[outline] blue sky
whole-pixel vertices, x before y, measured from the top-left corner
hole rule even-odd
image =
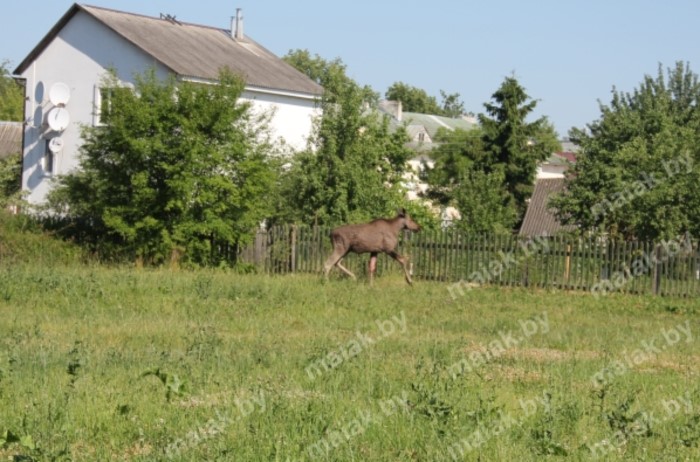
[[[182,21],[227,28],[237,6],[243,9],[245,34],[280,56],[293,49],[306,49],[327,59],[340,58],[347,66],[349,75],[361,84],[368,85],[383,95],[392,83],[399,81],[421,88],[439,100],[440,90],[461,95],[467,109],[478,114],[505,77],[515,75],[531,97],[540,100],[535,116],[547,116],[562,137],[573,126],[582,127],[600,117],[598,102],[609,103],[612,87],[628,92],[637,87],[646,74],[656,75],[659,64],[669,68],[677,61],[689,62],[694,73],[700,73],[700,3],[696,0],[532,0],[528,2],[517,0],[475,1],[471,0],[402,0],[335,2],[328,0],[211,0],[186,1],[164,0],[88,0],[88,4],[153,16],[168,12]],[[13,69],[72,5],[69,0],[31,0],[27,2],[5,1],[0,19],[0,61],[9,60]]]

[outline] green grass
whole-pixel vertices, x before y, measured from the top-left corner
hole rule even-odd
[[[693,300],[612,296],[597,299],[588,294],[478,288],[453,301],[445,284],[418,282],[410,289],[397,275],[380,278],[372,289],[363,282],[335,279],[323,284],[317,276],[270,277],[219,271],[144,270],[73,265],[59,266],[17,264],[0,266],[0,459],[31,460],[224,460],[247,461],[352,460],[397,461],[480,460],[699,460],[700,408],[698,303]],[[675,327],[690,329],[693,340],[665,341]],[[593,376],[607,367],[604,384],[594,384]],[[641,353],[645,341],[657,349]]]

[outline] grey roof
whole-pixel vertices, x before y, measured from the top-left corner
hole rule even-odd
[[[22,149],[22,122],[0,122],[0,158],[2,158],[13,155],[19,155]]]
[[[75,14],[81,11],[87,13],[179,76],[217,81],[220,68],[226,67],[245,78],[247,84],[254,87],[302,93],[317,96],[322,94],[322,87],[302,73],[248,37],[238,40],[232,38],[230,30],[147,16],[87,5],[74,4],[16,69],[15,74],[21,74],[53,39]]]
[[[452,130],[456,129],[469,130],[473,128],[477,125],[462,118],[453,118],[441,116],[417,113],[409,112],[403,112],[402,115],[401,123],[406,123],[409,125],[421,125],[425,127],[431,138],[434,138],[437,132],[441,128]]]
[[[552,179],[538,179],[535,184],[534,190],[529,202],[527,210],[519,233],[520,235],[531,236],[553,235],[563,231],[567,231],[575,229],[573,226],[566,226],[562,225],[548,206],[549,199],[555,194],[565,191],[565,178],[554,178]]]

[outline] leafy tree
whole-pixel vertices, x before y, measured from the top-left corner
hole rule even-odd
[[[4,60],[0,65],[0,121],[21,121],[23,114],[23,105],[24,97],[22,88],[15,80],[11,78],[8,68],[9,62]],[[19,197],[21,168],[21,153],[19,151],[15,154],[0,160],[0,209],[4,207]]]
[[[216,263],[215,245],[245,243],[270,208],[269,191],[275,179],[268,157],[271,147],[265,141],[265,125],[251,115],[250,105],[239,100],[244,87],[243,81],[228,71],[221,71],[219,85],[205,85],[169,80],[159,81],[152,70],[136,78],[135,90],[112,91],[108,102],[105,126],[84,128],[80,170],[60,178],[48,201],[52,209],[89,225],[79,230],[102,251],[124,254],[141,258],[146,262],[158,263],[182,253],[189,261],[197,263]],[[117,90],[118,84],[114,79],[104,86]]]
[[[401,179],[411,152],[404,146],[407,139],[405,130],[391,130],[388,118],[382,116],[375,110],[377,95],[368,87],[362,87],[347,76],[344,64],[339,60],[327,61],[317,55],[312,58],[307,51],[293,51],[284,58],[324,86],[324,93],[320,103],[324,114],[316,123],[311,149],[296,156],[284,178],[281,195],[283,199],[277,219],[328,225],[365,220],[394,213],[398,206],[409,205],[409,211],[417,205],[405,203]]]
[[[0,121],[21,121],[23,116],[23,105],[24,97],[22,87],[12,78],[8,68],[9,62],[4,60],[0,65]]]
[[[481,130],[477,127],[471,130],[456,129],[450,130],[442,128],[438,130],[433,140],[437,146],[430,154],[435,162],[434,168],[424,170],[424,179],[430,186],[427,194],[429,198],[443,205],[448,205],[452,201],[455,190],[459,185],[465,173],[474,170],[483,170],[488,165],[484,163],[485,151]]]
[[[479,127],[471,130],[439,130],[435,138],[439,144],[432,154],[435,159],[435,167],[426,171],[425,181],[430,185],[427,197],[444,206],[450,205],[456,207],[462,216],[456,225],[469,232],[498,232],[511,229],[514,225],[517,217],[512,198],[506,191],[504,169],[493,165],[484,143],[484,133]]]
[[[402,82],[396,82],[387,89],[385,96],[386,99],[394,101],[401,101],[403,110],[409,112],[438,115],[442,115],[443,111],[435,97],[430,96],[422,89],[417,88]]]
[[[360,96],[363,102],[369,105],[376,105],[379,100],[379,95],[368,86],[361,87],[353,80],[347,76],[346,69],[346,65],[338,58],[331,60],[325,60],[317,54],[313,56],[308,50],[298,50],[291,50],[282,58],[288,63],[323,87],[325,91],[324,101],[328,100],[332,104],[341,96],[336,93],[344,88],[349,87],[357,87]]]
[[[465,113],[464,102],[460,100],[460,93],[447,94],[444,90],[440,90],[442,101],[442,115],[449,117],[456,118],[461,116]]]
[[[401,101],[403,110],[408,112],[412,112],[444,116],[456,118],[465,113],[464,104],[460,99],[460,93],[447,94],[444,90],[440,90],[442,100],[442,104],[438,104],[436,98],[428,95],[424,90],[407,84],[402,82],[396,82],[388,88],[385,94],[385,99],[396,101]]]
[[[584,231],[593,230],[627,238],[652,239],[670,239],[688,231],[696,236],[700,234],[700,194],[697,187],[700,177],[700,87],[697,75],[690,71],[690,66],[679,61],[673,69],[667,69],[665,76],[661,65],[656,77],[645,76],[639,87],[628,93],[613,89],[612,100],[608,105],[600,105],[601,117],[583,129],[572,129],[570,136],[581,148],[576,163],[569,175],[567,192],[551,202],[564,222],[578,225]]]
[[[472,231],[497,231],[516,227],[524,214],[526,203],[532,192],[537,165],[560,147],[553,128],[545,117],[531,123],[526,122],[526,118],[536,106],[536,100],[532,102],[514,77],[508,77],[493,95],[494,102],[484,104],[488,115],[479,114],[481,127],[471,130],[439,131],[435,138],[440,146],[434,151],[435,167],[427,173],[427,180],[430,186],[428,197],[444,205],[455,205],[463,215],[461,226]]]
[[[5,208],[6,206],[19,200],[20,196],[21,156],[19,154],[0,159],[0,209]]]
[[[467,169],[461,176],[454,193],[454,202],[461,215],[458,226],[468,232],[481,233],[503,233],[511,231],[516,220],[516,211],[507,192],[504,187],[505,175],[501,169],[497,169],[491,172],[475,169]]]

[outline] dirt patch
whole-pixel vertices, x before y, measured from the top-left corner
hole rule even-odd
[[[507,358],[531,361],[541,363],[568,361],[577,360],[592,360],[601,358],[603,354],[599,352],[591,350],[571,351],[560,350],[548,348],[513,348],[505,350],[490,349],[483,345],[479,344],[473,344],[463,349],[464,355],[467,356],[471,353],[477,352],[492,360],[500,358]]]
[[[507,350],[504,355],[505,356],[545,363],[557,361],[584,360],[593,360],[602,357],[602,354],[596,351],[589,350],[575,351],[568,351],[546,348],[526,348],[522,349],[515,349]]]
[[[516,367],[504,365],[495,365],[494,367],[490,368],[486,374],[484,374],[484,379],[489,380],[503,380],[511,382],[540,382],[543,378],[542,374],[538,371],[528,370]]]

